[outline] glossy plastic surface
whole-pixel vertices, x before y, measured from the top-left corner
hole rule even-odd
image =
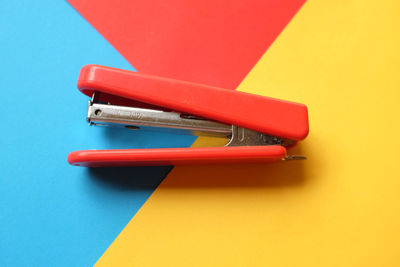
[[[76,166],[93,167],[111,167],[134,166],[152,166],[175,165],[213,164],[222,163],[240,163],[275,162],[280,160],[286,156],[286,149],[281,146],[260,146],[256,147],[222,147],[200,148],[174,148],[152,149],[138,149],[116,150],[94,150],[76,151],[69,154],[68,159],[69,163]]]
[[[95,90],[101,92],[171,109],[204,117],[210,119],[247,128],[261,132],[293,140],[302,140],[308,135],[308,114],[306,105],[251,94],[183,81],[149,75],[130,71],[95,65],[88,65],[82,68],[78,81],[78,88],[84,93],[90,97]]]

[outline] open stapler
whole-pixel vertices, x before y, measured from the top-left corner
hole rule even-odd
[[[223,147],[179,148],[107,150],[92,150],[76,151],[69,154],[68,162],[73,165],[90,167],[113,166],[139,166],[214,163],[261,162],[271,162],[288,159],[302,159],[302,156],[288,156],[286,148],[295,145],[297,141],[304,139],[308,133],[308,113],[305,105],[232,90],[225,89],[189,82],[154,76],[130,71],[95,65],[88,65],[82,68],[78,81],[78,89],[90,97],[87,120],[92,125],[113,125],[125,127],[129,129],[158,130],[165,130],[183,134],[215,136],[228,138],[227,144]]]

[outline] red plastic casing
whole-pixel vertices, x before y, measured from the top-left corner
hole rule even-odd
[[[286,156],[286,149],[281,146],[267,146],[249,147],[221,147],[199,148],[173,148],[151,149],[137,149],[115,150],[95,150],[77,151],[73,152],[68,155],[68,162],[73,165],[77,166],[92,167],[111,167],[134,166],[152,166],[175,165],[209,164],[232,163],[249,163],[274,162],[279,161]]]
[[[97,91],[162,107],[181,112],[192,114],[225,123],[239,126],[276,136],[294,140],[302,140],[308,135],[308,116],[307,107],[302,104],[231,90],[184,81],[177,80],[107,67],[95,65],[88,65],[82,68],[78,81],[78,88],[85,94],[91,97],[94,91]]]
[[[78,88],[85,94],[91,97],[94,92],[99,92],[169,109],[180,112],[187,113],[225,123],[239,126],[276,136],[297,141],[305,138],[308,133],[308,116],[307,107],[302,104],[226,89],[135,72],[96,65],[88,65],[82,68],[78,81]],[[73,165],[92,167],[105,166],[171,165],[204,163],[263,162],[277,161],[286,156],[286,149],[281,146],[261,146],[259,147],[229,147],[207,148],[179,148],[157,149],[111,150],[92,150],[72,152],[68,157],[68,161]]]

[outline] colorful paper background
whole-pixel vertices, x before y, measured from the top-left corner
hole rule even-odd
[[[153,191],[169,171],[171,167],[125,169],[97,171],[71,167],[66,160],[69,151],[82,149],[107,148],[189,146],[195,138],[189,136],[177,137],[172,135],[150,134],[89,127],[85,120],[88,98],[77,90],[76,83],[80,68],[86,64],[95,63],[133,70],[132,66],[65,1],[0,1],[0,90],[2,94],[0,109],[1,118],[0,135],[0,266],[89,266],[94,264]]]
[[[397,103],[400,80],[398,73],[400,39],[397,30],[400,23],[397,13],[400,5],[395,1],[338,1],[332,2],[309,0],[252,70],[243,68],[242,60],[248,58],[247,50],[234,50],[241,58],[225,56],[228,66],[219,65],[208,58],[188,67],[198,68],[192,79],[215,79],[219,83],[234,73],[245,73],[228,87],[234,87],[244,78],[239,90],[301,102],[310,106],[310,136],[293,151],[307,155],[308,161],[263,165],[209,166],[175,168],[116,239],[112,241],[169,170],[146,168],[91,171],[66,165],[65,156],[70,150],[86,148],[102,148],[189,145],[194,139],[178,139],[165,143],[165,136],[152,136],[90,128],[84,122],[85,99],[75,88],[77,70],[84,64],[95,63],[124,68],[132,68],[97,33],[64,2],[16,3],[1,4],[1,50],[3,62],[1,84],[5,95],[0,111],[4,115],[0,140],[3,154],[1,161],[1,265],[22,266],[64,265],[77,266],[93,264],[112,242],[98,262],[98,266],[157,266],[161,265],[212,266],[266,266],[398,266],[400,208],[398,151],[400,147]],[[163,46],[157,44],[157,53],[149,55],[140,50],[148,47],[146,36],[134,41],[121,33],[120,38],[128,42],[139,43],[134,52],[141,65],[124,55],[140,71],[158,61],[161,67],[178,57],[174,54],[166,54]],[[157,19],[166,5],[153,3],[143,10],[131,9],[130,18],[135,22],[136,16]],[[105,8],[99,20],[121,27],[113,8]],[[180,45],[176,32],[168,28],[159,36],[164,42],[174,36],[175,43],[165,45],[165,49]],[[190,70],[183,62],[180,68],[160,67],[157,72],[168,71],[171,77]],[[156,24],[136,24],[141,29],[143,33],[155,34]],[[196,27],[194,32],[186,31],[190,37],[185,44],[191,44],[202,32]],[[91,1],[72,1],[97,11]],[[201,39],[197,43],[213,49],[215,43]],[[207,145],[215,140],[199,139],[194,145]],[[235,9],[239,17],[246,9],[239,6]],[[203,7],[201,15],[214,14]],[[256,34],[250,26],[241,31]],[[245,24],[246,20],[237,18],[238,24]],[[82,14],[97,28],[89,16]],[[200,22],[189,16],[195,25]],[[179,46],[181,56],[186,50]],[[261,57],[262,49],[256,51]]]
[[[396,66],[399,61],[398,36],[394,34],[399,24],[396,13],[399,5],[394,2],[337,1],[333,3],[309,1],[239,87],[241,90],[308,103],[310,109],[311,135],[296,149],[309,157],[308,161],[284,163],[271,166],[231,166],[190,168],[175,168],[101,258],[97,265],[191,265],[320,266],[398,266],[399,234],[397,227],[399,220],[399,169],[396,155],[400,141],[382,136],[397,136],[399,132],[396,103],[398,95],[399,78]],[[210,142],[199,140],[198,145]]]

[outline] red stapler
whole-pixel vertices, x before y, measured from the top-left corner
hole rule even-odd
[[[79,90],[90,97],[87,120],[92,125],[111,125],[125,127],[129,129],[158,130],[172,131],[179,134],[207,135],[228,138],[227,145],[222,147],[182,148],[103,150],[88,150],[71,152],[68,156],[68,161],[71,165],[90,167],[117,166],[142,166],[217,163],[262,162],[272,162],[284,159],[302,159],[302,156],[288,156],[285,149],[308,136],[308,113],[305,105],[232,90],[134,72],[96,65],[88,65],[82,68],[78,81]]]

